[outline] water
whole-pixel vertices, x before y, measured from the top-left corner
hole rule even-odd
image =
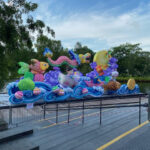
[[[9,95],[7,94],[0,94],[0,106],[6,106],[10,105],[9,99]]]
[[[138,83],[139,87],[140,87],[140,91],[143,93],[150,93],[150,83],[145,83],[147,82],[143,83]]]

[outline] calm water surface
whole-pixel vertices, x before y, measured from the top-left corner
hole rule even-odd
[[[139,87],[140,87],[140,91],[143,93],[147,93],[150,92],[150,83],[138,83]]]

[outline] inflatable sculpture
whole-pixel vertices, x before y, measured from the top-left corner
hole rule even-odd
[[[122,85],[115,80],[119,74],[117,70],[118,67],[116,58],[112,57],[110,52],[105,50],[97,52],[95,55],[92,63],[90,63],[90,53],[84,54],[78,54],[80,55],[75,54],[73,50],[69,50],[70,58],[66,56],[61,56],[56,60],[52,59],[53,55],[52,51],[45,47],[44,55],[47,59],[48,62],[41,62],[36,59],[32,59],[30,64],[23,62],[19,62],[20,69],[19,67],[18,73],[23,76],[18,80],[14,82],[8,84],[7,89],[10,96],[9,100],[13,104],[29,103],[33,103],[40,100],[43,100],[47,102],[54,101],[61,101],[68,100],[73,98],[78,99],[85,97],[99,97],[105,94],[113,94],[118,95],[139,93],[139,86],[136,84],[134,79],[130,79],[127,84]],[[85,75],[85,76],[75,68],[79,65],[82,65],[82,63],[88,63],[93,70]],[[67,74],[62,74],[59,67],[64,64],[68,65],[67,71],[66,69]],[[53,66],[53,70],[48,70],[49,66]]]
[[[71,57],[71,59],[65,56],[61,56],[56,60],[55,61],[50,58],[54,55],[53,54],[47,47],[44,52],[44,56],[48,57],[48,59],[47,59],[49,64],[52,66],[54,66],[58,67],[62,65],[62,64],[66,64],[73,68],[77,67],[77,66],[81,64],[79,63],[89,63],[89,59],[91,55],[89,53],[85,54],[86,55],[80,54],[79,56],[76,54],[71,50],[70,49],[69,53]]]

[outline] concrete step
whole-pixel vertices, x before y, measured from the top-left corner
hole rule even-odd
[[[29,136],[33,134],[33,129],[31,127],[27,127],[21,126],[23,127],[17,127],[12,129],[8,129],[10,130],[0,132],[0,150],[39,150],[39,146],[38,145],[34,143],[29,140],[28,139]]]
[[[10,130],[0,132],[0,145],[2,143],[11,141],[17,139],[21,137],[23,137],[27,135],[33,134],[33,129],[26,127],[16,127],[18,128],[8,129]]]
[[[27,139],[22,139],[21,137],[21,139],[10,141],[12,142],[3,143],[5,144],[0,144],[0,150],[39,150],[39,146],[36,144],[32,142]]]

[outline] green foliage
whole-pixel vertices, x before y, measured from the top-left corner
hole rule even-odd
[[[6,3],[4,0],[0,0],[0,61],[0,80],[2,84],[4,80],[8,80],[10,78],[16,78],[17,74],[18,67],[17,64],[19,61],[23,61],[27,63],[29,63],[30,59],[35,57],[36,59],[37,55],[33,48],[34,38],[36,38],[32,36],[35,31],[37,36],[40,36],[44,34],[43,32],[46,28],[47,33],[52,34],[50,35],[55,36],[55,34],[53,30],[49,27],[45,26],[44,22],[40,20],[35,20],[30,14],[30,12],[32,12],[36,10],[38,6],[37,4],[26,0],[17,0]]]
[[[68,51],[66,50],[64,50],[63,45],[62,47],[61,41],[57,40],[53,40],[47,37],[47,36],[42,35],[38,37],[37,40],[36,45],[35,45],[37,49],[38,58],[39,60],[43,59],[41,60],[46,60],[46,59],[43,55],[44,50],[47,46],[53,53],[53,57],[52,55],[53,60],[56,60],[59,56],[64,55],[69,56]]]
[[[61,41],[57,40],[50,39],[49,36],[50,35],[55,37],[55,32],[48,26],[46,26],[44,22],[40,20],[36,20],[30,14],[38,8],[38,4],[25,0],[15,0],[11,5],[7,5],[4,0],[0,0],[0,89],[4,85],[4,81],[9,79],[18,77],[17,71],[19,70],[18,62],[22,61],[30,65],[30,59],[35,58],[41,61],[47,61],[43,54],[44,48],[48,47],[52,50],[53,54],[52,60],[56,60],[59,57],[64,55],[70,57],[67,49],[63,48]],[[133,44],[127,43],[111,48],[112,56],[118,58],[118,67],[119,65],[118,71],[121,76],[119,80],[124,80],[124,77],[140,76],[142,77],[136,79],[140,81],[145,81],[149,80],[150,68],[150,52],[145,52],[141,49],[139,44]],[[93,51],[86,46],[82,46],[82,43],[77,42],[74,48],[74,52],[78,54],[82,54],[89,53],[91,54],[91,58],[90,62],[92,62],[95,54]],[[78,68],[84,75],[92,70],[89,64],[81,64]],[[61,71],[65,74],[67,65],[61,66]],[[19,71],[19,73],[23,74],[28,70],[26,66],[26,71]],[[45,30],[49,35],[44,35]],[[26,76],[32,78],[28,73]],[[36,37],[33,36],[35,32],[36,33]],[[36,47],[37,51],[34,51]],[[51,71],[52,67],[49,68]]]
[[[81,46],[83,45],[79,42],[77,42],[75,46],[75,53],[78,54],[83,54],[90,53],[91,54],[90,63],[93,62],[93,58],[95,54],[93,51],[86,46]],[[80,64],[82,65],[78,66],[78,70],[84,74],[85,75],[87,75],[85,74],[89,72],[92,71],[91,66],[90,68],[90,64]]]
[[[24,90],[33,90],[35,88],[35,84],[30,78],[27,78],[20,80],[18,84],[19,90],[23,91]]]
[[[77,42],[74,49],[75,49],[75,53],[78,54],[83,54],[90,53],[91,55],[90,63],[91,62],[93,62],[93,58],[95,54],[95,52],[94,52],[86,46],[81,46],[83,45],[79,42]]]
[[[120,76],[148,76],[150,73],[150,52],[146,52],[142,51],[142,50],[139,46],[141,45],[137,44],[131,44],[128,43],[115,47],[112,48],[112,56],[118,59],[118,71],[120,74]]]
[[[127,82],[130,78],[134,78],[136,82],[150,82],[150,77],[117,77],[117,81],[122,82]]]

